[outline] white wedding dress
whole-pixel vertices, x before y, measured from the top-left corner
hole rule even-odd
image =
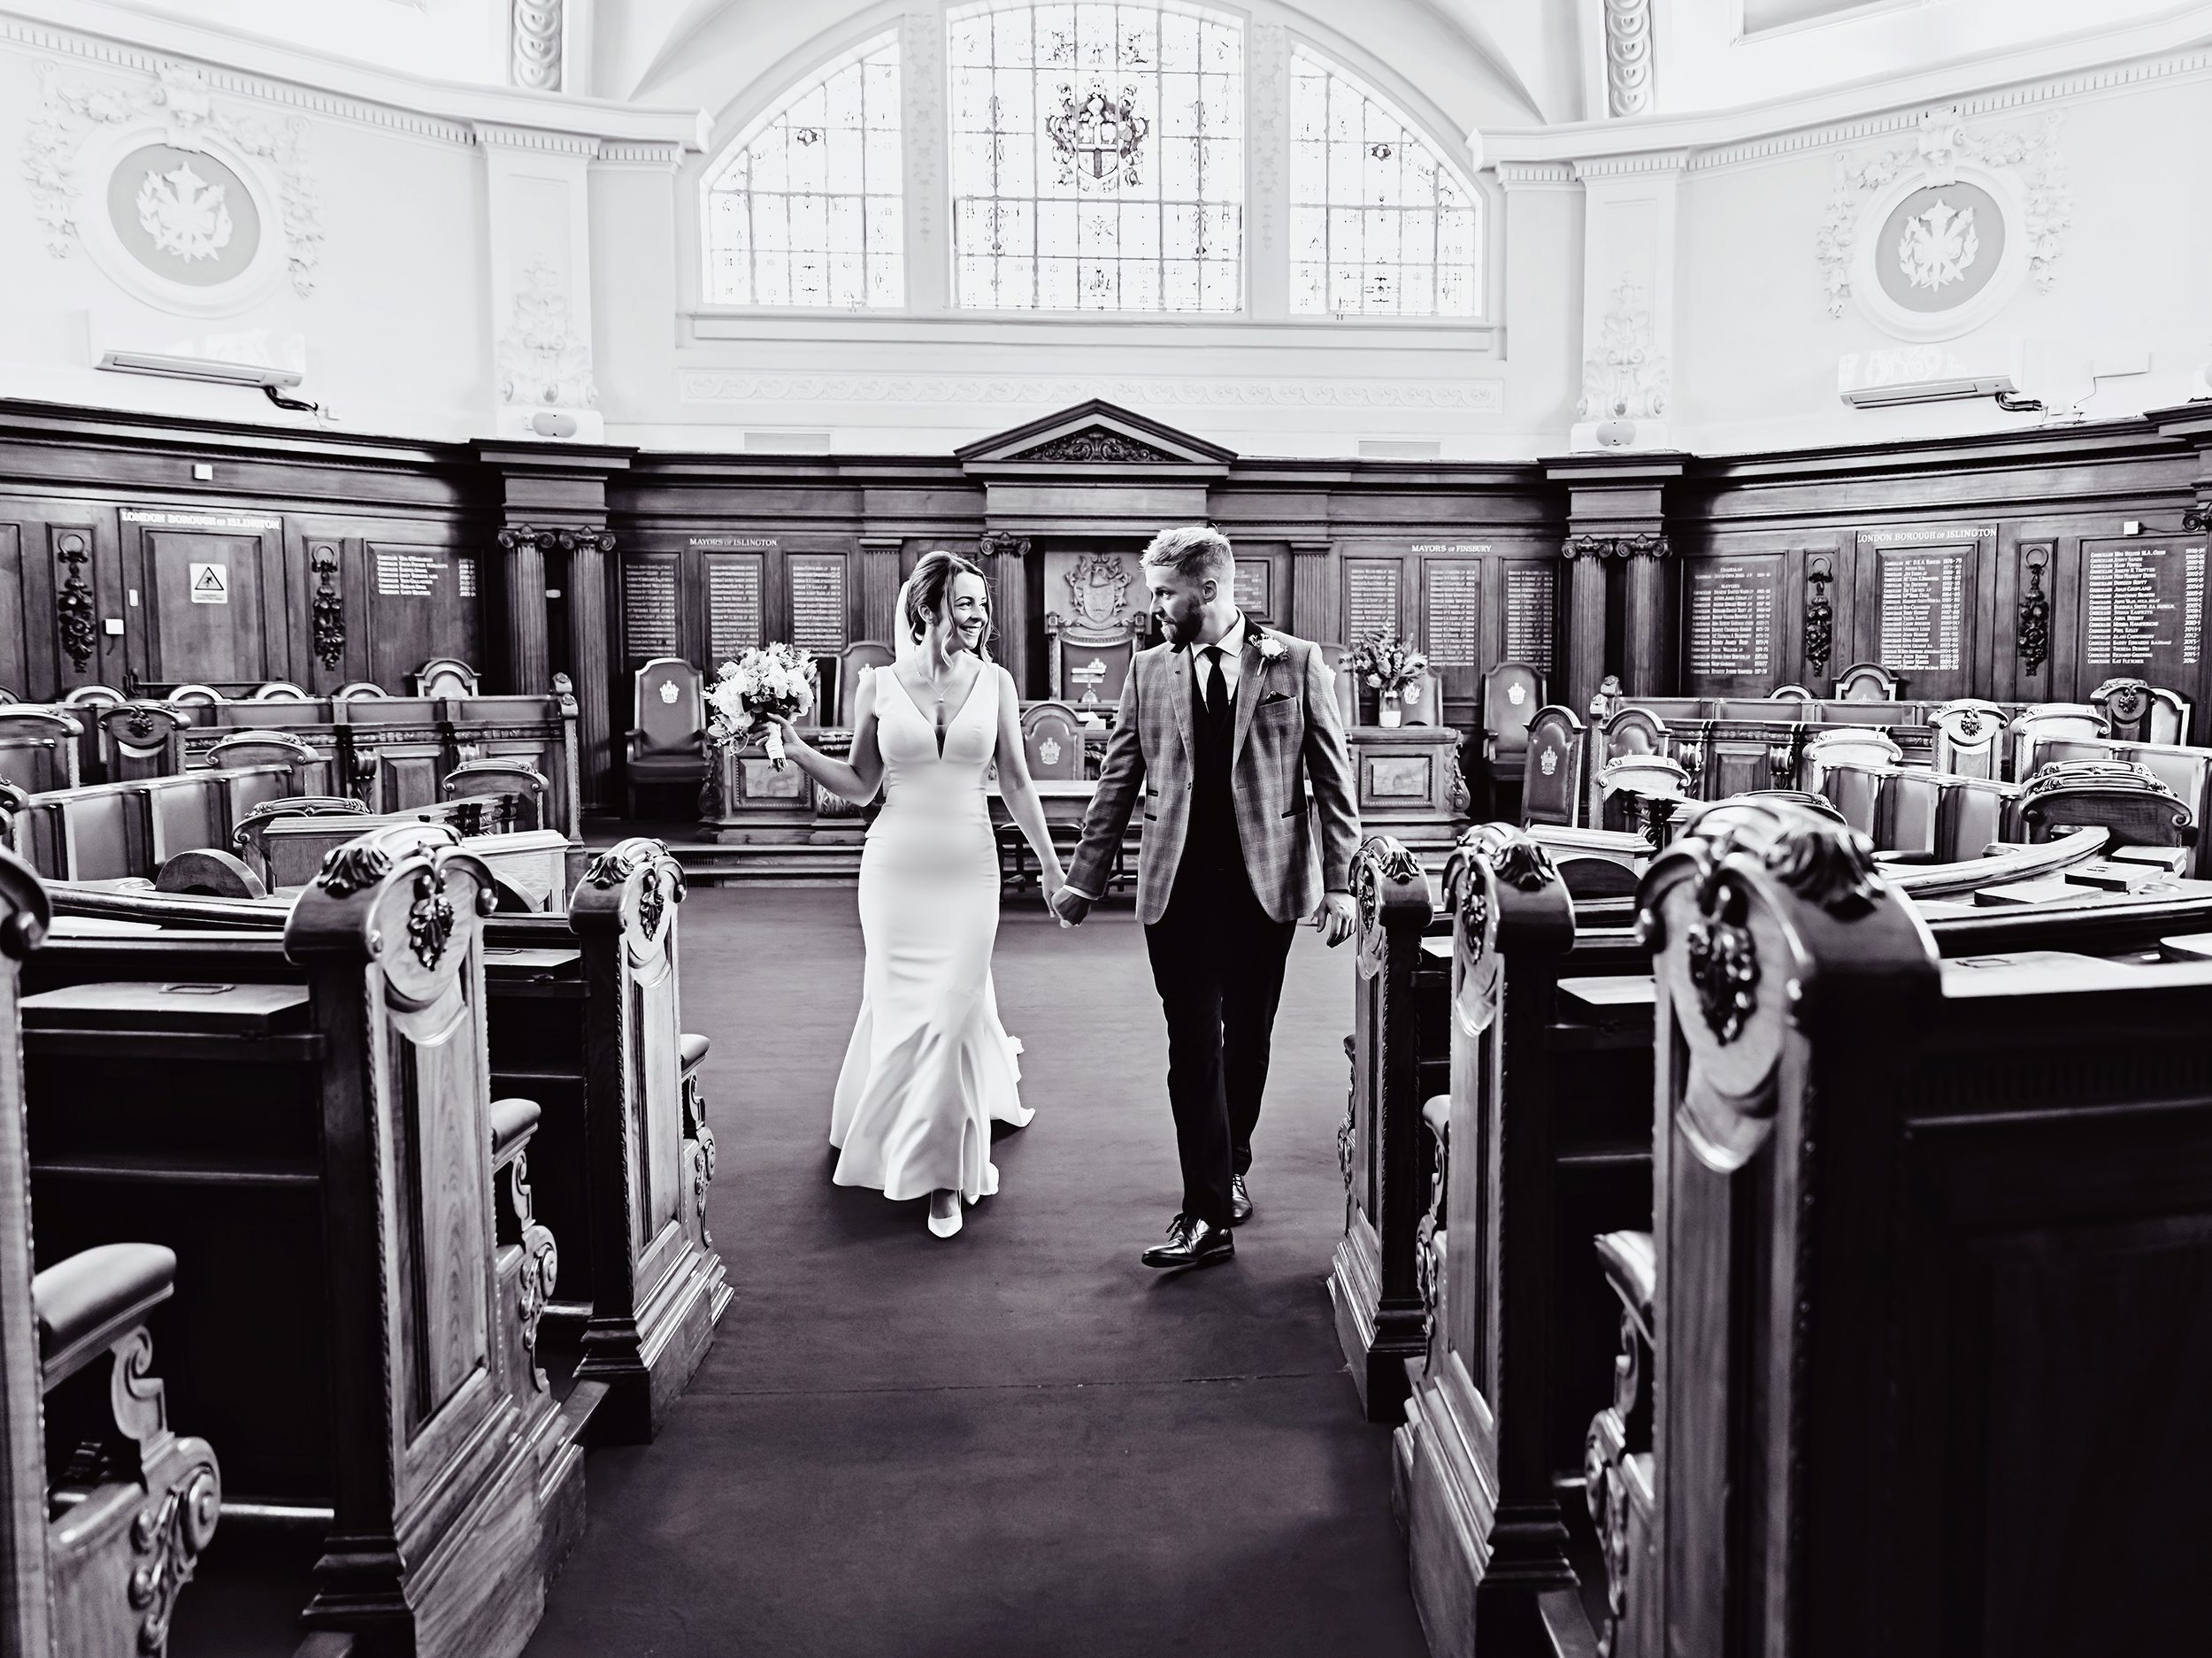
[[[999,870],[984,785],[999,730],[1001,673],[987,661],[944,732],[941,754],[935,726],[892,669],[876,670],[874,682],[885,803],[866,838],[859,874],[858,903],[865,948],[863,1001],[837,1085],[831,1126],[831,1144],[841,1152],[833,1178],[838,1185],[876,1187],[895,1201],[953,1189],[967,1202],[996,1192],[998,1172],[990,1159],[992,1122],[1025,1125],[1033,1115],[1018,1101],[1018,1044],[1008,1036],[997,1013],[991,964],[999,913]]]

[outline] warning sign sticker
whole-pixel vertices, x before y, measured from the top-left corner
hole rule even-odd
[[[229,596],[227,578],[227,565],[223,564],[194,562],[189,564],[189,587],[191,603],[227,605]]]

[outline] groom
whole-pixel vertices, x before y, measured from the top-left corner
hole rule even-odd
[[[1208,526],[1164,530],[1143,554],[1143,571],[1167,641],[1134,656],[1079,848],[1054,906],[1064,924],[1079,924],[1097,899],[1141,792],[1144,805],[1137,906],[1170,1037],[1168,1085],[1182,1168],[1183,1201],[1164,1243],[1143,1252],[1143,1264],[1156,1268],[1198,1267],[1233,1258],[1233,1228],[1253,1214],[1246,1184],[1286,956],[1299,918],[1307,917],[1335,947],[1355,926],[1348,877],[1358,839],[1351,765],[1327,667],[1317,645],[1253,625],[1233,603],[1233,560],[1228,541]]]

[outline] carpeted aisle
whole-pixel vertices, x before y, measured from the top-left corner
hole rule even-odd
[[[1009,910],[999,937],[998,990],[1008,1028],[1025,1040],[1024,1095],[1037,1120],[996,1142],[1003,1188],[949,1242],[924,1232],[924,1208],[828,1184],[827,1101],[859,993],[859,934],[850,890],[696,890],[682,910],[686,1023],[715,1039],[708,1083],[722,1158],[710,1219],[738,1298],[690,1392],[657,1445],[594,1451],[589,1465],[589,1529],[554,1587],[531,1657],[995,1658],[1423,1654],[1389,1508],[1387,1432],[1363,1424],[1336,1349],[1324,1278],[1343,1215],[1333,1135],[1344,1107],[1352,960],[1302,933],[1293,955],[1251,1188],[1259,1210],[1233,1265],[1164,1279],[1134,1262],[1168,1221],[1179,1186],[1162,1079],[1164,1042],[1140,933],[1125,905],[1065,933],[1034,908]]]

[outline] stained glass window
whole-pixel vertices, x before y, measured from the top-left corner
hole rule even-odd
[[[710,175],[706,188],[706,297],[710,303],[845,308],[897,307],[904,303],[902,191],[898,40],[895,33],[882,36],[794,91],[749,128]]]
[[[1480,203],[1472,188],[1441,159],[1397,111],[1302,44],[1292,56],[1290,190],[1291,306],[1294,311],[1459,317],[1477,316],[1480,310]]]
[[[949,14],[955,304],[975,309],[1209,312],[1240,310],[1245,153],[1242,25],[1232,17],[1167,0],[1144,4],[1073,4],[958,8]]]

